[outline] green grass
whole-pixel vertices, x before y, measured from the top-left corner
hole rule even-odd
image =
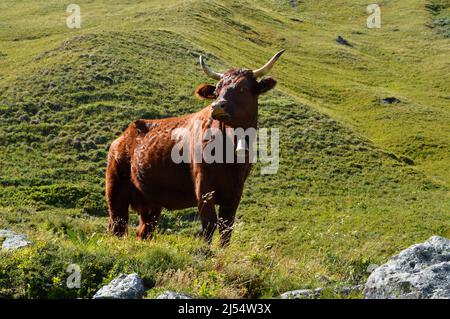
[[[448,1],[381,1],[382,29],[366,29],[366,1],[304,1],[294,10],[287,1],[133,1],[78,1],[82,11],[82,29],[72,30],[65,26],[65,4],[61,1],[3,1],[0,5],[0,227],[26,233],[35,244],[14,253],[0,253],[0,297],[31,298],[88,297],[120,272],[137,272],[144,278],[150,299],[163,289],[173,289],[204,298],[222,297],[269,298],[291,289],[326,287],[364,283],[369,265],[381,263],[400,250],[433,235],[450,236],[450,177],[449,40],[447,34]],[[209,82],[197,65],[198,54],[205,54],[213,68],[221,70],[238,66],[256,68],[280,48],[288,49],[271,73],[278,81],[277,89],[261,98],[259,127],[280,127],[281,147],[280,169],[277,175],[261,176],[259,163],[247,181],[230,249],[220,250],[216,242],[208,248],[195,236],[199,228],[194,209],[164,213],[154,242],[138,242],[132,237],[124,239],[111,238],[106,232],[107,218],[103,189],[108,144],[132,121],[139,118],[158,118],[194,112],[204,106],[192,94],[198,83]],[[82,268],[82,288],[72,290],[65,288],[66,267],[75,262]],[[354,44],[352,48],[340,46],[334,39],[339,34]],[[384,106],[379,99],[395,95],[402,102]],[[133,234],[138,218],[133,213],[129,233]]]

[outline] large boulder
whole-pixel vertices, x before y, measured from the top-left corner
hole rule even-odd
[[[363,292],[366,299],[432,299],[450,299],[450,240],[438,236],[434,236],[423,243],[414,245],[404,250],[397,255],[391,258],[388,262],[377,268],[372,272],[367,281]]]
[[[93,297],[93,299],[140,299],[144,296],[145,292],[145,288],[143,284],[142,279],[135,273],[129,275],[121,274],[116,278],[111,281],[108,285],[102,287]]]
[[[12,251],[18,249],[22,247],[25,247],[31,244],[31,241],[27,240],[26,236],[22,234],[18,234],[13,231],[7,229],[3,229],[1,230],[0,231],[0,238],[5,238],[5,239],[2,244],[2,251]]]

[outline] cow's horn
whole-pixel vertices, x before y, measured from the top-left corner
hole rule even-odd
[[[206,64],[202,55],[200,55],[200,60],[199,58],[200,64],[201,66],[206,75],[216,80],[222,80],[220,79],[224,76],[223,75],[222,73],[218,73],[210,69]]]
[[[257,78],[263,76],[268,73],[279,58],[285,51],[286,50],[281,50],[276,54],[262,67],[258,69],[253,71],[253,74],[255,78]]]

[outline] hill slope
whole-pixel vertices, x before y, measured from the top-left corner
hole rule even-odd
[[[448,39],[425,25],[434,20],[424,1],[383,1],[383,27],[377,31],[365,28],[365,1],[315,2],[306,1],[295,8],[281,1],[138,1],[131,5],[123,1],[79,1],[84,21],[79,31],[65,28],[65,8],[60,1],[3,1],[0,34],[0,135],[1,187],[0,228],[12,228],[26,233],[36,244],[0,260],[0,297],[35,297],[91,296],[100,285],[120,272],[138,271],[151,289],[149,296],[164,288],[184,290],[201,297],[273,297],[288,289],[361,283],[370,264],[382,262],[396,251],[432,235],[450,236],[449,163],[449,88]],[[155,242],[137,243],[134,238],[118,239],[106,235],[107,214],[103,197],[103,182],[108,144],[134,119],[166,117],[192,112],[204,106],[192,96],[196,84],[208,82],[197,65],[198,54],[204,54],[215,69],[258,66],[282,46],[288,50],[272,72],[280,86],[260,100],[260,127],[281,129],[280,171],[274,175],[259,175],[259,163],[247,183],[231,245],[227,251],[206,247],[194,236],[198,229],[194,209],[164,213]],[[82,289],[65,289],[65,267],[72,262],[82,266]],[[393,105],[381,105],[379,99],[394,95],[402,101]],[[339,45],[334,39],[341,34],[354,45],[350,48]],[[134,214],[130,234],[137,221]]]

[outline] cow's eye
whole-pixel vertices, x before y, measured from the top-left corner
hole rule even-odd
[[[239,91],[242,93],[243,93],[247,92],[247,88],[246,87],[242,87],[242,89],[241,87]]]

